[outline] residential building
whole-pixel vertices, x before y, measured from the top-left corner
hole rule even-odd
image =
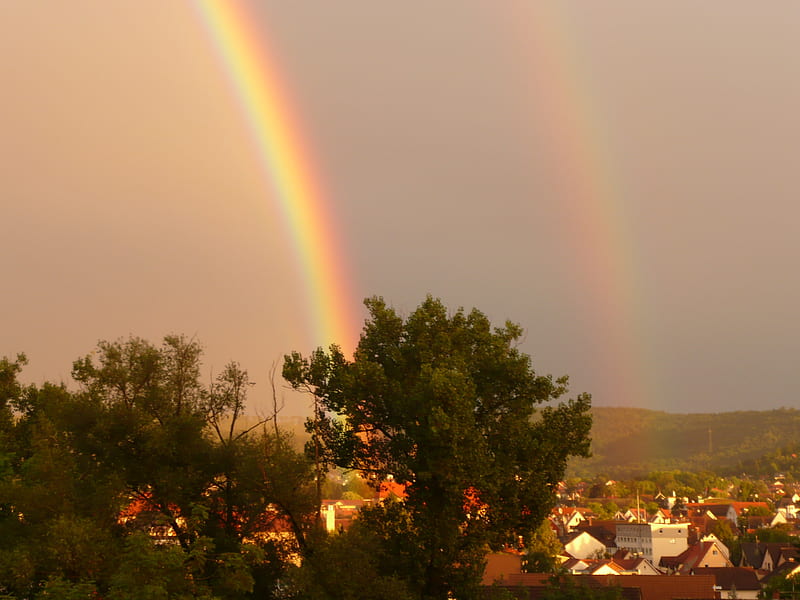
[[[580,531],[569,535],[563,542],[565,552],[571,557],[580,559],[595,558],[601,558],[606,554],[607,550],[606,546],[600,541],[586,531]]]
[[[638,555],[650,560],[654,564],[658,564],[662,556],[674,556],[684,551],[688,546],[688,525],[683,523],[671,524],[639,523],[618,523],[617,528],[617,535],[616,542],[618,548],[625,548]]]
[[[736,567],[699,567],[694,569],[694,575],[714,575],[716,582],[716,587],[721,593],[722,598],[757,599],[762,586],[755,569]]]
[[[727,557],[727,551],[722,545],[715,541],[703,541],[691,546],[676,556],[662,556],[658,566],[667,569],[669,573],[675,573],[681,575],[692,575],[697,567],[734,567]]]

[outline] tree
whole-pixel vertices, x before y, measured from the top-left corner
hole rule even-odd
[[[527,545],[527,550],[524,568],[525,572],[538,573],[545,573],[555,571],[557,563],[557,555],[564,550],[549,521],[545,519],[531,537]]]
[[[74,393],[63,385],[21,386],[16,379],[25,357],[0,361],[0,497],[0,597],[37,598],[205,598],[234,599],[276,597],[276,583],[297,550],[297,545],[270,537],[272,525],[290,520],[300,534],[318,511],[313,502],[313,466],[277,426],[268,428],[264,419],[248,430],[237,421],[245,406],[248,376],[236,363],[230,363],[209,387],[200,384],[200,345],[180,336],[168,336],[160,347],[138,338],[99,343],[96,351],[74,363],[74,375],[82,388]],[[173,529],[177,545],[155,543],[153,533]]]
[[[795,598],[798,590],[800,590],[800,575],[794,574],[784,575],[786,574],[779,574],[770,578],[764,583],[762,588],[758,595],[759,598],[769,599],[778,597],[781,598]]]
[[[192,512],[193,504],[201,503],[216,474],[213,468],[213,445],[210,437],[205,435],[206,419],[203,388],[200,382],[200,358],[203,350],[196,341],[173,335],[165,337],[160,348],[140,338],[99,342],[97,352],[74,362],[72,375],[83,386],[85,403],[102,406],[102,416],[87,443],[80,449],[100,457],[100,462],[119,473],[125,482],[131,496],[164,517],[183,549],[188,552],[194,534],[185,527],[184,521]]]
[[[406,583],[386,567],[399,558],[391,554],[376,532],[372,530],[367,520],[359,519],[354,522],[350,528],[340,534],[323,536],[315,541],[313,552],[308,554],[299,568],[289,571],[289,598],[301,600],[411,600],[416,597],[409,591]]]
[[[414,551],[402,576],[414,586],[419,597],[434,599],[473,594],[482,572],[486,548],[497,548],[533,534],[554,502],[554,487],[563,476],[568,456],[589,455],[590,397],[584,394],[563,403],[549,404],[567,393],[567,379],[535,374],[529,357],[517,348],[523,329],[510,322],[493,330],[487,317],[475,309],[467,313],[461,308],[451,315],[439,300],[429,297],[405,320],[379,298],[365,300],[370,315],[352,360],[348,360],[337,346],[318,350],[306,359],[298,352],[286,357],[283,375],[296,389],[305,389],[314,395],[320,408],[314,426],[323,460],[330,464],[360,471],[376,485],[390,475],[407,486],[404,526],[385,533],[386,540],[408,535],[403,544]]]

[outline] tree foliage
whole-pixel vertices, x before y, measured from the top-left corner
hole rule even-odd
[[[553,572],[556,570],[558,562],[557,555],[563,551],[563,547],[552,528],[549,520],[544,520],[530,538],[527,544],[525,560],[523,567],[526,572],[535,573],[544,573]]]
[[[568,457],[588,454],[588,436],[591,424],[588,394],[555,405],[567,391],[567,379],[535,374],[529,357],[516,348],[523,330],[511,322],[493,330],[487,317],[477,310],[449,313],[440,301],[429,297],[405,320],[378,297],[365,301],[370,314],[352,361],[347,359],[337,346],[317,351],[307,358],[295,352],[285,360],[284,377],[296,388],[309,390],[318,400],[319,410],[311,427],[319,441],[323,459],[330,464],[360,471],[377,483],[390,476],[407,485],[406,514],[395,531],[384,532],[386,543],[396,543],[404,535],[406,548],[414,548],[402,575],[419,587],[418,597],[445,598],[450,593],[463,596],[472,593],[481,574],[486,547],[500,548],[534,532],[554,501],[553,488],[563,476]]]
[[[81,388],[72,392],[63,385],[22,386],[17,377],[26,359],[0,360],[0,552],[0,595],[23,598],[208,598],[233,599],[274,597],[277,580],[298,548],[297,538],[275,538],[276,524],[295,523],[299,535],[316,510],[309,492],[313,473],[309,461],[292,449],[291,439],[277,429],[261,427],[248,431],[237,422],[245,407],[249,378],[236,363],[230,363],[210,386],[200,380],[201,346],[181,336],[167,336],[159,347],[139,338],[99,343],[96,351],[74,362],[73,375]]]

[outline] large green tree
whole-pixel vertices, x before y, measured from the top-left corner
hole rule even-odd
[[[287,435],[263,420],[246,429],[238,420],[245,409],[248,375],[235,362],[228,365],[210,385],[203,385],[200,376],[201,347],[193,340],[168,335],[159,347],[139,338],[100,343],[93,353],[75,362],[73,376],[82,386],[75,392],[62,385],[22,386],[17,379],[25,357],[0,360],[0,596],[84,598],[94,590],[104,598],[270,598],[278,592],[275,583],[300,545],[287,536],[276,539],[274,526],[289,520],[301,539],[317,511],[313,501],[313,469],[303,454],[295,452]],[[153,533],[175,531],[174,544],[155,543]]]
[[[398,562],[417,597],[435,599],[473,594],[481,575],[486,549],[519,543],[519,537],[529,538],[554,502],[554,485],[562,478],[569,456],[589,454],[590,397],[585,394],[557,404],[567,391],[567,379],[536,374],[529,357],[518,349],[523,330],[511,322],[493,329],[488,318],[478,310],[449,312],[442,302],[429,296],[407,319],[400,316],[379,297],[366,300],[369,316],[352,361],[347,359],[337,345],[306,358],[296,352],[286,358],[283,375],[295,388],[308,390],[317,400],[317,410],[311,426],[322,460],[341,467],[360,470],[377,483],[390,476],[407,485],[407,497],[394,529],[378,532],[388,544],[397,544],[408,555]]]

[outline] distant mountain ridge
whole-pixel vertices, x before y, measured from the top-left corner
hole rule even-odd
[[[771,475],[779,470],[800,477],[800,410],[787,408],[764,411],[744,411],[717,413],[679,414],[639,408],[593,407],[592,457],[588,459],[572,459],[567,475],[591,478],[599,474],[619,479],[646,475],[653,471],[694,471],[709,470],[721,475]],[[278,424],[281,429],[292,433],[298,450],[310,438],[304,427],[306,418],[298,416],[278,416]],[[238,424],[241,429],[258,423],[258,416],[242,416]],[[267,428],[274,426],[270,419]]]
[[[766,467],[758,460],[800,440],[800,410],[785,408],[767,411],[743,411],[719,413],[677,414],[638,408],[593,407],[592,457],[588,459],[575,459],[570,463],[569,474],[586,477],[601,473],[618,478],[630,477],[658,470],[710,470],[720,474],[741,474],[743,470]]]

